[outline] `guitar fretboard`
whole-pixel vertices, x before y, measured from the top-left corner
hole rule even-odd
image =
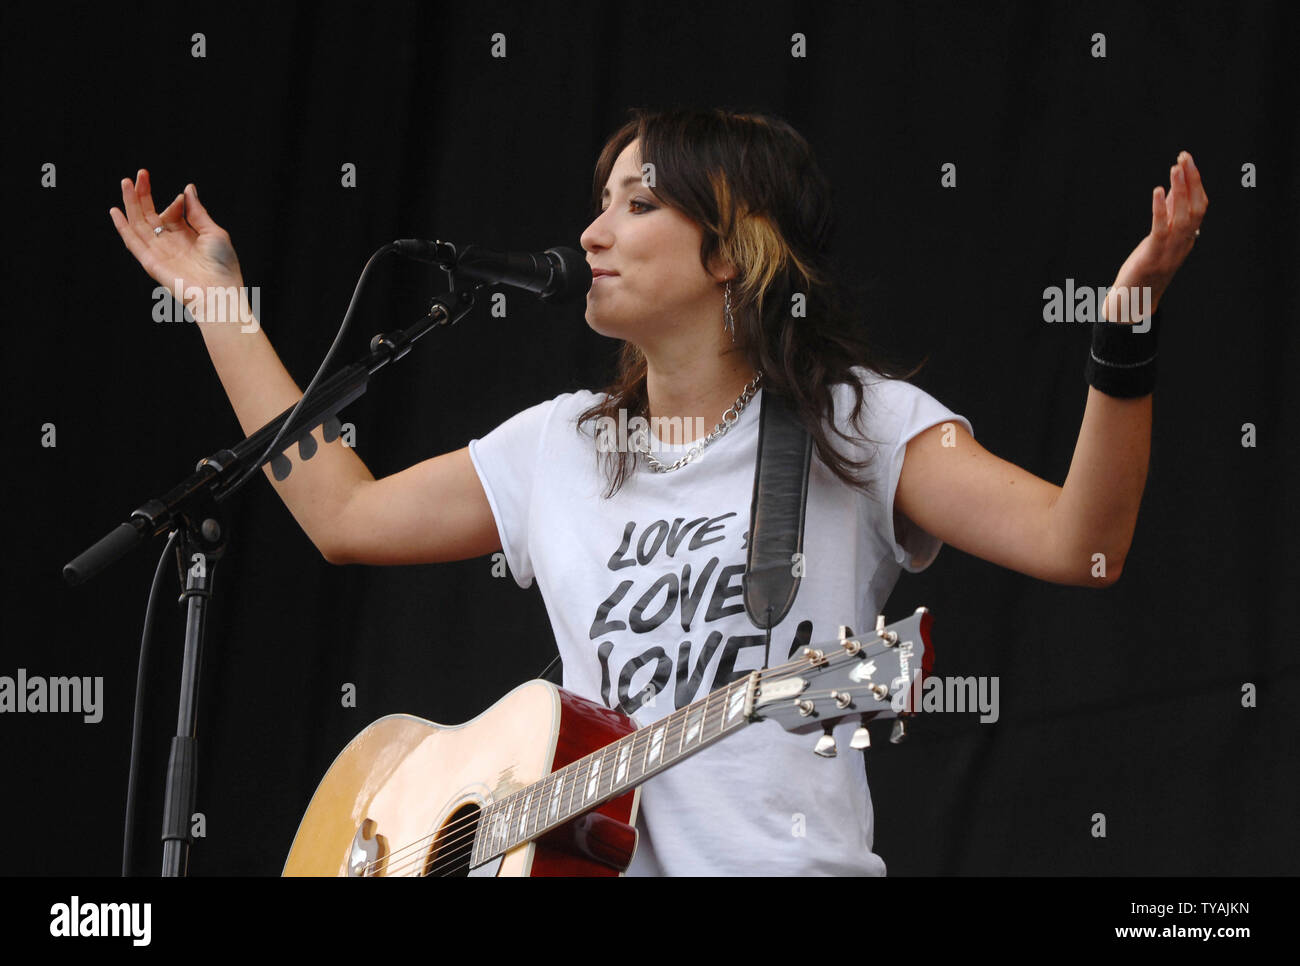
[[[546,778],[486,806],[481,813],[470,866],[476,866],[541,835],[571,819],[629,791],[643,781],[749,723],[744,711],[760,676],[754,672],[673,713],[553,772]]]

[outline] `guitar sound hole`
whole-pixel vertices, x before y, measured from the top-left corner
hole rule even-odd
[[[446,821],[438,833],[433,846],[429,853],[424,872],[425,876],[450,877],[467,877],[477,828],[480,809],[479,804],[470,802],[456,810]]]

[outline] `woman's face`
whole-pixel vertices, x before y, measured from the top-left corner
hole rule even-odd
[[[716,323],[721,330],[722,306],[722,277],[714,278],[700,265],[701,230],[691,219],[660,201],[651,188],[643,183],[638,141],[634,140],[618,156],[604,189],[601,213],[584,231],[580,239],[595,277],[587,297],[586,320],[593,330],[610,337],[628,340],[644,348],[702,325]],[[601,269],[616,273],[608,276],[596,275]]]

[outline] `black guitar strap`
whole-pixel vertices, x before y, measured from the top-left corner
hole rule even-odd
[[[786,616],[795,599],[801,579],[804,530],[813,440],[783,397],[766,389],[762,392],[759,436],[751,510],[747,567],[743,582],[745,608],[752,624],[769,632]]]
[[[785,399],[765,388],[761,396],[759,438],[752,495],[747,564],[742,582],[745,609],[753,625],[767,631],[770,651],[770,631],[787,615],[795,599],[800,582],[803,541],[810,466],[813,443],[810,435],[798,420]],[[559,660],[558,655],[540,676],[544,677]]]

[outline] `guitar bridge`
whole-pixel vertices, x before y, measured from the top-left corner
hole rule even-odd
[[[348,877],[370,877],[383,875],[389,852],[388,844],[384,836],[377,834],[377,823],[366,817],[358,829],[351,844],[349,854]]]

